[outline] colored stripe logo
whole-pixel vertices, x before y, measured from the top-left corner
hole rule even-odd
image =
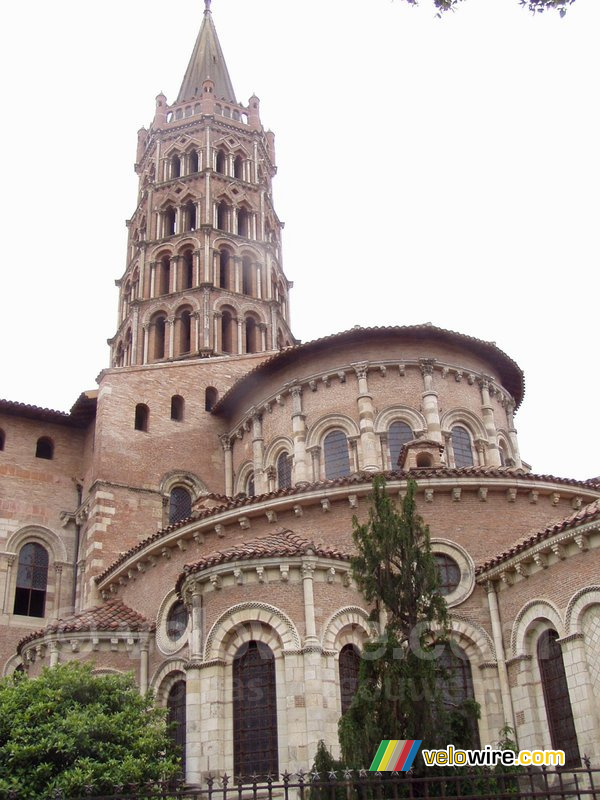
[[[381,772],[385,771],[393,772],[408,771],[411,767],[415,757],[421,745],[422,740],[382,740],[371,765],[369,771]]]

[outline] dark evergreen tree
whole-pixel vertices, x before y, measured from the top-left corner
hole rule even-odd
[[[423,739],[423,748],[445,747],[448,743],[463,744],[452,738],[456,733],[453,717],[444,703],[443,690],[445,674],[439,657],[447,641],[447,605],[439,590],[439,575],[430,544],[430,531],[416,511],[415,497],[416,483],[409,479],[400,514],[387,494],[384,477],[378,475],[373,482],[372,502],[367,523],[361,524],[353,518],[353,534],[358,553],[352,560],[353,576],[368,602],[385,613],[386,624],[378,640],[366,644],[360,666],[358,688],[351,705],[340,721],[339,736],[344,762],[356,768],[369,766],[382,739]],[[422,763],[420,758],[414,763],[417,771]],[[479,714],[477,709],[471,706],[471,713]]]

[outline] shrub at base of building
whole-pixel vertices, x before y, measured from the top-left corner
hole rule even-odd
[[[181,771],[181,765],[167,730],[164,711],[156,708],[151,693],[141,697],[131,676],[122,674],[93,676],[91,666],[72,662],[45,670],[39,678],[29,679],[18,674],[0,681],[0,796],[13,790],[20,800],[34,800],[60,789],[65,797],[84,795],[88,786],[94,794],[112,793],[115,786],[172,779]]]

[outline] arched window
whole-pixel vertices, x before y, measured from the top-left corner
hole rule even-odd
[[[328,433],[324,440],[324,454],[325,476],[328,479],[332,479],[346,476],[351,474],[347,437],[344,432],[340,430],[335,430]]]
[[[474,465],[471,441],[471,437],[467,429],[461,426],[456,426],[452,428],[451,436],[452,446],[454,453],[455,466],[458,468],[469,467]]]
[[[199,172],[199,158],[197,150],[192,150],[189,155],[189,170],[190,174]]]
[[[573,767],[580,766],[581,761],[562,653],[561,647],[558,641],[558,633],[553,630],[547,630],[540,636],[537,646],[537,656],[552,747],[556,749],[562,749],[565,753],[565,767]]]
[[[175,487],[170,491],[169,506],[169,523],[173,524],[190,517],[192,509],[192,499],[190,494],[184,487]]]
[[[180,177],[181,173],[181,161],[179,156],[176,154],[171,157],[171,166],[170,175],[171,179]]]
[[[181,289],[184,290],[191,288],[193,285],[193,250],[186,250],[183,254]]]
[[[246,487],[246,493],[248,497],[255,497],[255,485],[254,474],[252,473],[247,480]]]
[[[49,561],[48,553],[44,547],[37,543],[29,542],[22,547],[19,556],[16,587],[13,614],[34,617],[44,617]]]
[[[179,395],[174,395],[171,399],[171,419],[175,421],[182,421],[184,417],[184,410],[185,402],[183,397]]]
[[[52,460],[53,459],[54,447],[53,441],[48,437],[41,437],[37,440],[36,447],[36,452],[35,454],[37,458]]]
[[[216,172],[223,174],[226,174],[226,169],[227,157],[225,151],[219,148],[216,155]]]
[[[175,209],[171,207],[167,207],[164,212],[164,236],[167,237],[175,234],[176,224],[176,213]]]
[[[413,431],[407,423],[400,421],[396,421],[391,424],[388,433],[388,442],[391,464],[391,469],[396,470],[400,468],[398,463],[402,446],[414,438]]]
[[[218,397],[218,393],[215,387],[207,387],[205,391],[205,411],[211,411],[217,401]]]
[[[153,359],[156,360],[161,359],[165,357],[165,344],[166,322],[166,315],[163,313],[158,313],[153,319],[151,323],[152,328],[151,333],[153,337],[153,346],[151,349]]]
[[[465,705],[466,701],[474,701],[474,693],[471,667],[468,657],[463,649],[453,642],[452,647],[446,647],[440,659],[440,664],[445,674],[442,683],[442,689],[443,701],[447,708],[456,713],[455,724],[460,725],[467,746],[476,749],[480,749],[480,742],[477,722],[472,715],[466,712]]]
[[[197,224],[197,211],[196,206],[191,200],[184,206],[185,230],[190,231],[196,230]]]
[[[340,652],[339,661],[339,675],[341,699],[341,710],[343,715],[350,706],[358,686],[358,682],[360,661],[360,655],[358,650],[354,644],[346,644]]]
[[[270,648],[264,643],[252,640],[241,647],[237,652],[233,661],[233,720],[234,774],[247,777],[255,774],[263,778],[269,775],[278,775],[278,751],[275,664],[274,656]]]
[[[242,262],[242,293],[249,295],[254,296],[254,286],[253,288],[254,280],[253,267],[250,258],[246,257],[243,257]]]
[[[219,230],[228,231],[228,221],[229,209],[225,201],[221,201],[218,205],[217,210],[217,227]]]
[[[277,481],[279,489],[290,488],[292,484],[292,460],[290,456],[287,452],[282,452],[277,459]]]
[[[248,316],[245,322],[245,335],[246,353],[255,353],[260,351],[259,340],[259,331],[256,320],[252,317]]]
[[[231,269],[231,260],[229,251],[225,250],[221,250],[219,254],[218,273],[217,280],[219,287],[229,290],[232,290]]]
[[[241,155],[236,155],[234,162],[234,175],[236,179],[243,180],[244,178],[244,163],[243,159]]]
[[[0,430],[0,451],[4,450],[5,444],[5,433],[1,428]]]
[[[447,595],[451,593],[457,588],[460,583],[461,575],[460,568],[456,561],[445,553],[435,553],[434,556],[440,579],[439,590],[442,595]]]
[[[188,309],[184,309],[179,311],[176,317],[176,354],[178,355],[191,352],[191,311]]]
[[[186,631],[189,619],[188,609],[183,602],[178,601],[171,606],[167,615],[166,624],[166,631],[168,639],[172,642],[176,642],[180,640]]]
[[[186,738],[186,682],[182,679],[174,683],[169,692],[167,699],[167,721],[169,725],[169,734],[175,744],[180,750],[182,761],[182,772],[185,776]]]
[[[147,405],[141,403],[136,405],[135,409],[134,428],[136,430],[146,432],[148,431],[149,417],[149,409]]]
[[[249,216],[248,211],[244,208],[240,208],[237,212],[237,232],[239,236],[249,237]]]
[[[171,261],[168,255],[166,255],[159,261],[157,288],[157,296],[168,294],[171,288]]]
[[[234,330],[235,326],[232,314],[227,308],[222,315],[221,322],[222,344],[222,351],[225,353],[234,353]]]

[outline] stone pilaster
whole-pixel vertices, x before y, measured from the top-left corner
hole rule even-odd
[[[358,395],[357,402],[358,408],[361,446],[363,463],[358,465],[359,469],[373,472],[381,469],[378,453],[377,438],[374,432],[374,424],[375,412],[372,395],[368,392],[368,362],[353,364],[358,382]]]
[[[305,416],[302,412],[302,388],[299,386],[294,386],[290,388],[290,393],[292,400],[292,431],[294,450],[293,479],[294,485],[300,485],[308,483],[308,473],[306,459],[306,429]]]

